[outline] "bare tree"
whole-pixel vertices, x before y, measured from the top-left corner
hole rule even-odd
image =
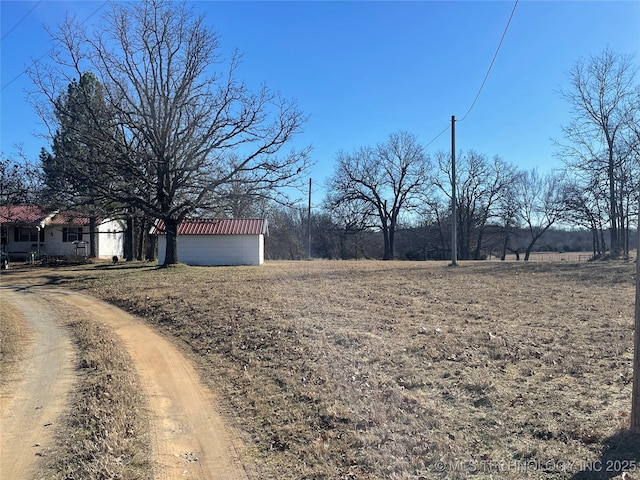
[[[410,133],[401,131],[390,135],[388,141],[375,147],[364,147],[350,153],[338,152],[336,169],[328,184],[329,196],[333,207],[354,202],[367,209],[369,216],[375,218],[377,227],[383,232],[384,248],[383,260],[394,259],[394,238],[400,214],[417,206],[422,192],[429,182],[430,162],[422,146],[417,142],[417,138]]]
[[[363,241],[362,237],[364,232],[373,228],[376,228],[376,224],[371,222],[374,214],[370,203],[362,200],[354,200],[347,202],[340,202],[338,192],[331,193],[331,191],[323,203],[323,209],[332,220],[335,225],[338,244],[339,258],[346,259],[352,257],[356,259],[360,257],[363,250]]]
[[[564,180],[562,174],[554,172],[542,175],[534,168],[533,170],[523,172],[519,175],[518,194],[519,215],[529,234],[529,242],[526,247],[524,260],[528,261],[532,250],[536,243],[550,227],[561,219],[565,208],[564,195]]]
[[[564,220],[574,224],[581,228],[586,228],[590,230],[592,235],[592,249],[594,258],[598,258],[605,254],[606,248],[606,242],[604,236],[605,227],[603,222],[606,217],[606,201],[603,200],[602,192],[599,181],[593,182],[587,185],[581,183],[572,178],[565,187],[564,201],[565,205]]]
[[[39,194],[41,187],[38,176],[38,169],[21,154],[23,153],[19,153],[14,157],[10,157],[0,156],[0,205],[10,205],[30,203]]]
[[[581,60],[576,63],[569,75],[572,90],[560,92],[572,107],[573,121],[563,129],[567,143],[562,145],[561,155],[570,170],[601,170],[606,174],[611,256],[618,257],[622,250],[621,228],[625,216],[624,203],[620,198],[624,191],[624,185],[620,183],[626,178],[620,175],[620,170],[624,168],[628,159],[624,155],[620,155],[620,146],[628,135],[630,126],[634,124],[630,119],[637,118],[637,113],[640,108],[640,90],[635,83],[637,69],[631,57],[620,55],[606,49],[598,56],[593,56],[587,61]]]
[[[512,252],[516,255],[516,260],[520,260],[520,250],[518,246],[514,245],[514,242],[518,236],[518,232],[521,225],[520,212],[518,196],[518,184],[521,182],[519,176],[523,173],[513,176],[515,181],[505,186],[505,188],[498,200],[496,217],[499,224],[499,230],[501,235],[499,247],[500,247],[500,259],[504,261],[508,250]]]
[[[512,183],[515,175],[515,168],[496,155],[491,161],[485,155],[471,150],[458,156],[457,168],[456,195],[457,227],[459,254],[461,259],[480,259],[487,219],[496,214],[497,203],[507,186]],[[451,183],[451,167],[450,154],[444,153],[438,153],[437,158],[440,174],[435,180],[436,185],[447,198],[451,199],[450,187]]]
[[[425,225],[434,225],[436,233],[433,238],[436,240],[437,247],[433,246],[433,250],[437,253],[438,258],[445,258],[445,253],[451,249],[451,229],[450,227],[451,213],[450,199],[447,203],[446,198],[441,195],[432,195],[424,200],[423,204],[418,210],[420,218],[424,219]]]
[[[632,397],[631,431],[640,435],[640,213],[638,219],[639,228],[637,229],[638,239],[638,245],[636,253],[636,287],[635,310],[634,354],[633,372],[634,370]],[[638,209],[640,210],[640,204]]]
[[[150,216],[164,221],[167,235],[165,265],[177,263],[177,229],[183,219],[200,211],[217,208],[221,191],[240,177],[254,192],[258,190],[285,200],[282,188],[296,186],[301,173],[309,166],[309,149],[281,152],[295,134],[300,132],[305,119],[295,103],[264,87],[254,94],[238,79],[239,55],[233,54],[225,74],[213,72],[214,66],[222,64],[218,36],[206,25],[202,16],[197,16],[184,5],[165,0],[145,0],[126,4],[115,3],[94,36],[89,36],[78,23],[69,20],[52,36],[65,53],[55,52],[53,64],[37,65],[30,74],[39,91],[51,103],[55,101],[60,81],[78,77],[88,68],[95,72],[104,87],[106,100],[120,131],[111,168],[114,177],[130,180],[94,187],[100,192]],[[40,108],[44,120],[50,119],[46,109]]]

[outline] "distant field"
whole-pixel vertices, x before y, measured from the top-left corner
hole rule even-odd
[[[211,386],[223,396],[229,417],[244,431],[250,448],[248,462],[255,464],[261,479],[488,478],[620,478],[624,466],[630,474],[624,478],[639,478],[635,466],[640,460],[640,445],[623,431],[629,423],[633,348],[634,267],[632,263],[522,262],[464,262],[456,269],[444,263],[315,261],[267,263],[261,267],[155,269],[140,263],[89,270],[90,278],[74,284],[140,315],[183,342]]]
[[[586,262],[591,260],[593,253],[591,252],[532,252],[529,261],[562,262]],[[507,261],[515,261],[516,257],[515,254],[508,254],[505,259]],[[632,258],[635,258],[636,252],[632,251],[630,254]],[[524,252],[520,256],[520,261],[523,261],[524,257]],[[499,260],[499,258],[492,257],[491,260]]]
[[[593,252],[532,252],[529,261],[540,261],[553,262],[557,261],[578,262],[587,262],[592,258]],[[507,261],[515,261],[516,257],[515,254],[508,254],[505,259]],[[520,256],[520,261],[523,261],[524,257],[524,252]],[[495,258],[491,260],[500,260]]]

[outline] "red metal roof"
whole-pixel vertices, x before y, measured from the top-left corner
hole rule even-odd
[[[182,221],[178,229],[178,235],[255,235],[266,234],[267,230],[267,223],[266,219],[214,219],[200,218],[198,219],[187,219]],[[157,235],[161,235],[165,234],[165,226],[163,221],[159,220],[151,233]]]
[[[71,211],[64,211],[55,214],[46,224],[67,225],[89,225],[90,219],[83,213]],[[97,224],[101,222],[101,219],[96,219]]]
[[[29,205],[4,205],[0,207],[0,223],[28,223],[39,224],[49,217],[53,213],[50,211],[46,211],[37,206]]]
[[[45,210],[40,207],[33,205],[5,205],[0,207],[0,223],[27,224],[41,225],[42,224],[49,225],[53,224],[58,225],[89,225],[89,218],[83,213],[72,211],[67,211]],[[97,219],[97,223],[101,223],[101,219]]]

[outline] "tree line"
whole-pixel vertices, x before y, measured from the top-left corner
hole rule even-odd
[[[5,204],[30,201],[83,209],[92,220],[106,214],[127,220],[127,255],[129,259],[153,257],[153,246],[146,233],[157,218],[165,221],[167,240],[166,266],[177,262],[177,227],[186,217],[200,215],[227,217],[265,216],[271,225],[265,254],[271,258],[302,258],[309,247],[313,256],[329,258],[445,258],[452,248],[450,234],[452,221],[456,222],[459,259],[481,259],[490,254],[503,258],[511,252],[527,260],[546,233],[556,227],[587,230],[594,256],[628,256],[638,211],[640,180],[640,88],[635,82],[637,71],[631,58],[605,49],[601,54],[576,63],[569,73],[570,90],[559,92],[571,108],[572,118],[557,143],[559,163],[554,171],[522,170],[499,156],[471,150],[456,153],[456,217],[452,218],[451,152],[429,152],[411,132],[397,131],[379,143],[336,153],[334,171],[325,184],[326,196],[310,217],[285,193],[305,185],[311,163],[311,148],[291,149],[291,140],[301,132],[306,118],[295,102],[264,86],[253,92],[238,78],[239,54],[223,62],[218,35],[185,5],[163,0],[146,0],[132,4],[114,3],[97,30],[90,34],[70,19],[50,34],[58,46],[47,61],[36,62],[29,73],[36,88],[32,103],[48,128],[49,148],[43,149],[36,165],[2,157],[0,164],[0,201]]]

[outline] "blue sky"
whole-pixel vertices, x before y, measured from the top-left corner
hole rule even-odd
[[[425,145],[448,125],[452,114],[461,119],[475,98],[514,6],[514,1],[396,1],[392,2],[344,1],[287,2],[204,1],[188,3],[221,35],[221,52],[227,56],[237,48],[244,56],[237,76],[256,87],[263,83],[296,101],[310,119],[294,143],[313,146],[315,192],[321,195],[320,186],[332,172],[336,152],[384,142],[390,133],[400,130],[410,131]],[[456,125],[456,146],[462,150],[473,149],[491,156],[498,155],[521,168],[548,170],[559,166],[552,139],[562,139],[561,127],[570,121],[569,105],[558,95],[559,88],[567,88],[567,72],[578,59],[599,54],[606,46],[619,53],[635,55],[635,61],[640,64],[640,1],[542,1],[520,0],[503,44],[484,89],[469,116]],[[103,1],[1,1],[0,6],[2,38],[1,45],[1,153],[10,157],[20,143],[29,158],[36,160],[41,147],[49,145],[33,135],[45,131],[24,93],[31,87],[29,77],[19,74],[35,59],[44,56],[53,46],[42,26],[56,27],[66,11],[83,21],[103,5]],[[449,131],[428,146],[430,153],[451,148]],[[94,24],[109,7],[105,6],[86,23]]]

